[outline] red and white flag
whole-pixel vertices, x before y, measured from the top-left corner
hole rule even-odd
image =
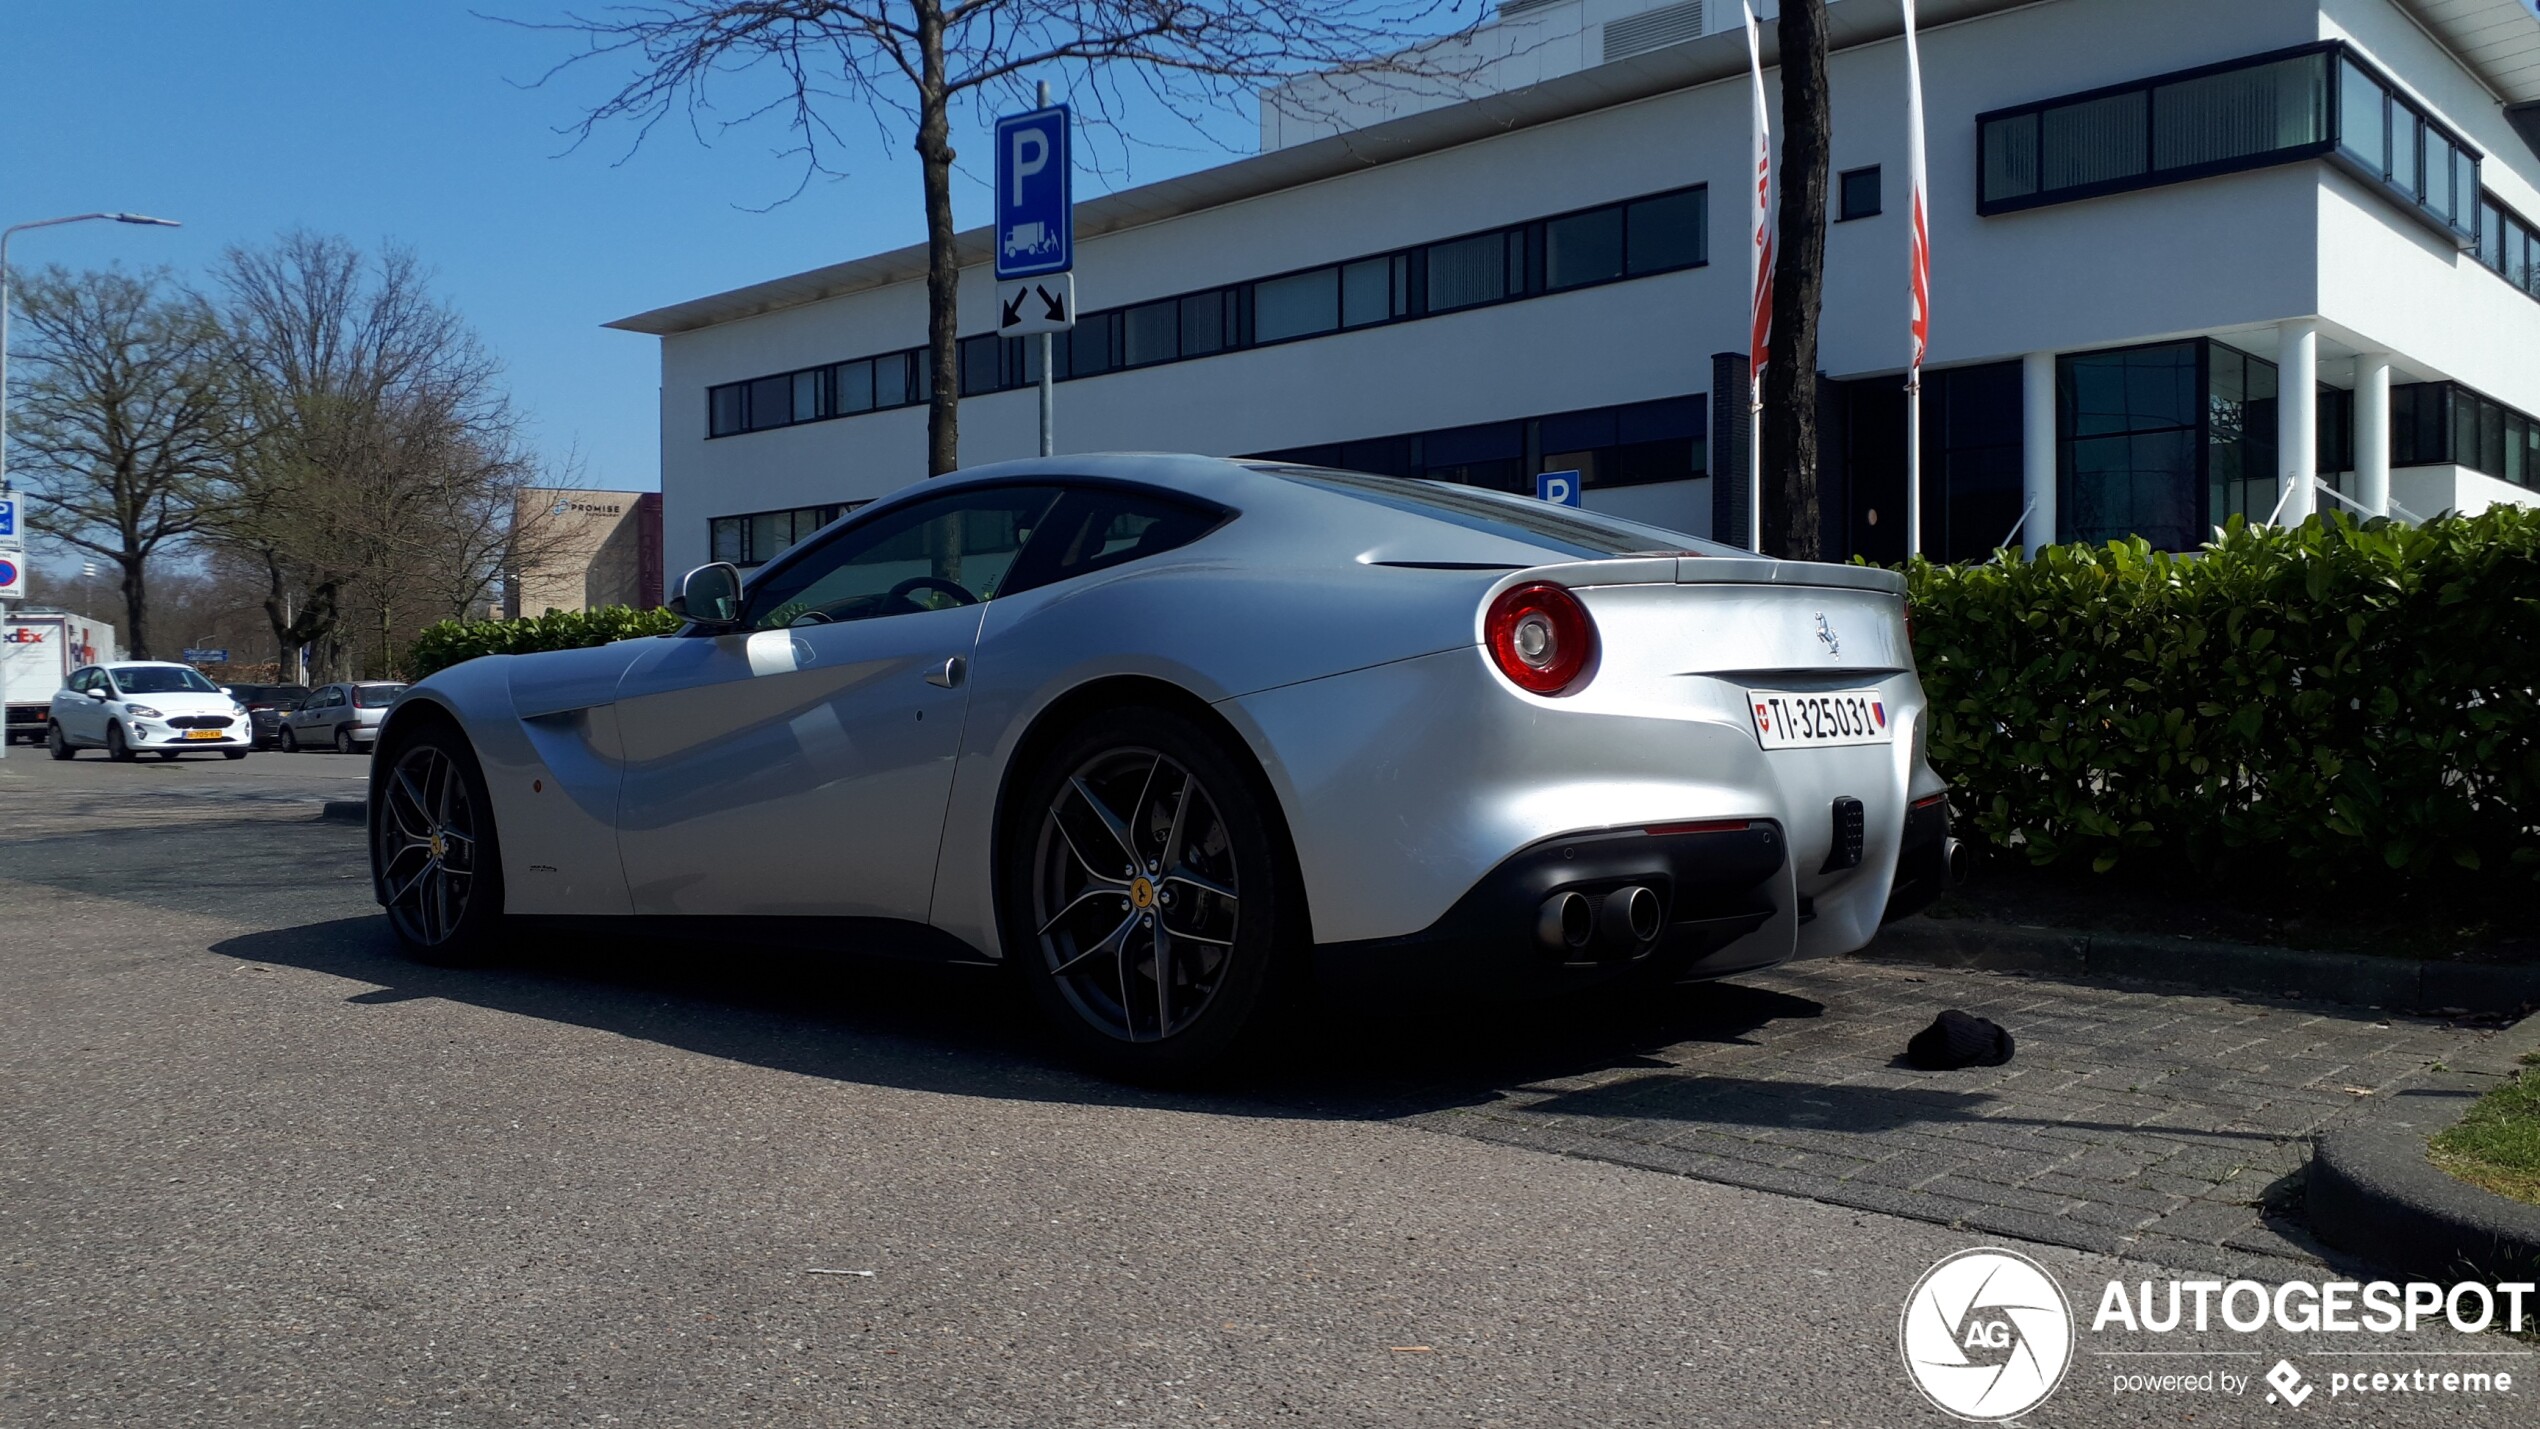
[[[1768,111],[1760,49],[1760,34],[1752,0],[1741,0],[1749,48],[1753,98],[1753,163],[1749,186],[1751,327],[1750,340],[1750,373],[1758,393],[1771,333],[1772,286],[1776,235]]]
[[[1908,89],[1909,257],[1911,300],[1911,367],[1917,374],[1924,361],[1928,345],[1930,316],[1930,251],[1927,215],[1927,186],[1923,97],[1916,26],[1916,0],[1902,0],[1905,50],[1908,66]]]

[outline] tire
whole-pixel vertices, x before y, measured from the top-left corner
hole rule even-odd
[[[293,730],[287,726],[279,731],[278,740],[280,752],[287,754],[296,754],[299,750],[299,745]]]
[[[68,744],[58,724],[48,721],[46,739],[48,750],[52,759],[59,761],[65,761],[75,758],[78,751],[75,747]]]
[[[343,755],[351,755],[357,751],[348,726],[340,725],[336,729],[333,742],[336,753]]]
[[[1039,1013],[1072,1054],[1108,1075],[1144,1082],[1187,1082],[1240,1061],[1283,1005],[1302,972],[1305,919],[1292,849],[1257,769],[1192,720],[1162,708],[1130,707],[1082,722],[1021,776],[1001,838],[998,886],[1004,949]]]
[[[107,728],[106,748],[109,759],[116,762],[134,762],[137,753],[128,746],[120,726],[110,721]]]
[[[447,726],[432,725],[382,754],[388,762],[374,783],[379,792],[371,813],[369,834],[373,870],[393,932],[406,954],[418,961],[441,966],[482,965],[501,954],[503,892],[499,851],[489,795],[477,760],[464,736]]]
[[[223,756],[226,760],[233,761],[242,760],[247,757],[248,750],[223,750]]]
[[[163,762],[174,761],[178,756],[179,751],[173,750],[155,751],[157,759]]]

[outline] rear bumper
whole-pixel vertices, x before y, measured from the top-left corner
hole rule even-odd
[[[1406,936],[1328,944],[1315,950],[1318,980],[1343,983],[1419,984],[1525,989],[1605,980],[1646,963],[1662,962],[1684,978],[1719,977],[1783,961],[1791,953],[1788,941],[1748,937],[1774,920],[1786,895],[1789,838],[1777,822],[1757,819],[1740,827],[1688,832],[1612,831],[1551,839],[1526,848],[1498,865],[1431,926]],[[1592,947],[1576,954],[1545,947],[1536,930],[1546,900],[1573,890],[1600,904],[1609,892],[1631,886],[1649,887],[1660,898],[1662,932],[1649,948]]]
[[[1929,795],[1909,808],[1891,892],[1881,918],[1882,925],[1918,912],[1932,903],[1949,884],[1949,814],[1945,795]]]

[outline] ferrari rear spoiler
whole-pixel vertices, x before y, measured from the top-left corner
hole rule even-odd
[[[1778,560],[1748,556],[1728,557],[1661,553],[1545,565],[1518,572],[1526,580],[1548,580],[1572,587],[1627,584],[1714,583],[1862,590],[1902,597],[1906,589],[1903,573],[1874,566]]]

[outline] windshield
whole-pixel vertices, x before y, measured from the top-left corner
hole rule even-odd
[[[219,693],[218,687],[194,669],[168,666],[121,668],[110,673],[115,689],[125,694]]]
[[[399,692],[408,687],[403,684],[370,684],[357,686],[352,689],[353,705],[362,708],[381,708],[391,704]]]
[[[1743,550],[1671,530],[1576,508],[1450,483],[1302,466],[1262,465],[1258,471],[1457,525],[1556,549],[1586,559],[1650,553],[1686,553],[1709,556],[1743,556]]]
[[[285,704],[294,703],[307,697],[309,691],[308,687],[294,685],[258,686],[250,702],[260,704]]]

